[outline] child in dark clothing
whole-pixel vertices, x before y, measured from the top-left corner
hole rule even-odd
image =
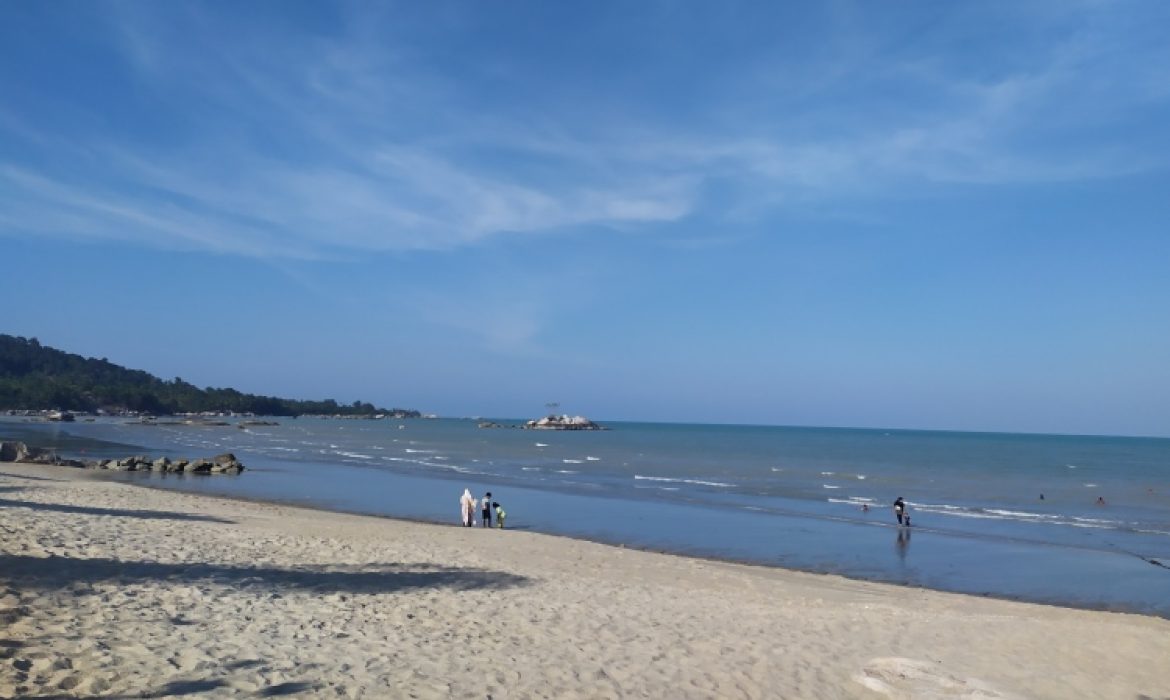
[[[492,493],[487,491],[482,501],[481,510],[482,527],[491,527],[492,507],[491,497]]]

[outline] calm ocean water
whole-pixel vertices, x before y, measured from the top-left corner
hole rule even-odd
[[[479,428],[470,420],[355,420],[279,419],[280,426],[235,427],[147,426],[111,419],[62,425],[8,418],[0,423],[0,434],[87,457],[147,454],[197,457],[232,450],[250,467],[242,476],[189,477],[128,474],[118,476],[178,489],[298,503],[329,509],[455,523],[459,496],[465,486],[480,498],[487,489],[507,508],[509,526],[664,551],[744,561],[953,591],[1170,616],[1170,439],[666,424],[615,423],[605,432],[553,432]],[[899,495],[909,502],[914,528],[897,528],[890,504]]]

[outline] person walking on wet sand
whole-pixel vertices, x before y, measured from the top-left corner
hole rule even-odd
[[[899,496],[893,504],[895,516],[899,525],[903,525],[904,521],[908,521],[906,514],[906,505],[903,497]]]
[[[481,526],[489,528],[491,527],[492,514],[491,505],[491,492],[486,492],[481,504]]]

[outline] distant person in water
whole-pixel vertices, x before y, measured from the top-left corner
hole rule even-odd
[[[463,526],[470,527],[473,525],[473,517],[475,504],[475,500],[468,489],[466,489],[460,499],[461,514]]]
[[[505,528],[505,523],[506,513],[502,507],[498,502],[493,502],[492,505],[495,510],[497,522],[497,527],[501,529]]]
[[[862,504],[861,508],[862,512],[868,512],[869,508],[868,504]]]
[[[1101,506],[1106,505],[1105,499],[1101,496],[1099,496],[1096,501],[1096,504]]]
[[[903,497],[899,496],[893,504],[895,516],[899,525],[904,524],[904,520],[906,517],[906,505]]]
[[[492,510],[491,492],[486,492],[481,504],[481,526],[491,528]]]

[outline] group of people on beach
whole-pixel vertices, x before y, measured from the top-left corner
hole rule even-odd
[[[473,497],[469,489],[465,489],[460,499],[461,519],[464,526],[471,527],[475,525],[475,511],[478,502],[481,506],[480,523],[482,527],[492,527],[492,517],[494,511],[497,528],[505,528],[506,513],[499,502],[493,501],[491,492],[486,492],[483,499],[478,501]]]

